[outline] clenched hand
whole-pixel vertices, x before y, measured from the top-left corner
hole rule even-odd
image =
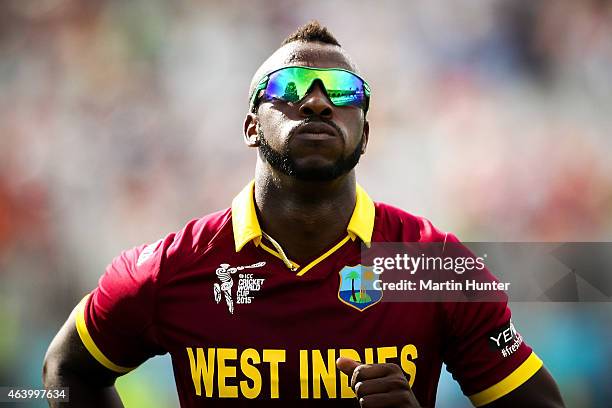
[[[421,407],[409,386],[408,382],[401,369],[398,365],[392,363],[376,364],[362,364],[349,358],[341,357],[336,360],[337,367],[350,378],[350,386],[354,391],[362,408],[417,408]]]

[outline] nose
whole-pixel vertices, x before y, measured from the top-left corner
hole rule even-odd
[[[333,114],[333,105],[327,96],[321,83],[320,80],[316,80],[302,101],[299,110],[300,114],[305,117],[308,117],[316,115],[325,118],[330,119]]]

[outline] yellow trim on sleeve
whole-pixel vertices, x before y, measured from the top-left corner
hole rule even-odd
[[[468,397],[476,408],[490,403],[513,391],[524,383],[530,378],[542,367],[543,363],[539,357],[534,352],[516,369],[508,376],[496,384],[482,391]]]
[[[136,367],[129,368],[117,365],[110,361],[100,350],[95,344],[88,331],[85,321],[85,305],[90,294],[88,294],[80,301],[76,308],[76,316],[75,318],[77,331],[85,347],[97,361],[107,368],[118,373],[124,374],[136,368]]]

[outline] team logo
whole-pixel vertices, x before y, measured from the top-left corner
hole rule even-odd
[[[346,266],[339,272],[340,276],[340,281],[338,295],[339,299],[344,303],[360,311],[362,311],[379,302],[382,298],[382,290],[375,289],[373,283],[377,277],[371,267],[357,265],[355,266]]]
[[[235,309],[234,302],[232,295],[232,288],[234,284],[232,275],[239,271],[252,268],[259,268],[265,265],[266,262],[259,262],[251,265],[231,267],[229,264],[222,264],[215,270],[220,283],[214,283],[214,298],[216,303],[220,303],[222,295],[225,299],[226,304],[230,313],[233,314]],[[254,278],[252,273],[239,273],[238,287],[236,295],[236,304],[247,304],[251,303],[253,299],[252,292],[256,292],[260,290],[264,282],[265,278]]]

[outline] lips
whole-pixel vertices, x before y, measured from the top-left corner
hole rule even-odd
[[[332,126],[322,122],[312,122],[297,127],[295,133],[297,135],[308,135],[322,137],[338,137],[338,133]]]

